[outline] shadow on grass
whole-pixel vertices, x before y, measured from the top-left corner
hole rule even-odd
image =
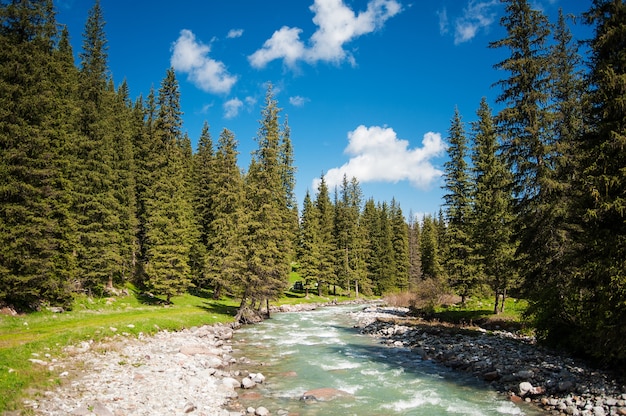
[[[305,293],[297,294],[298,293],[288,292],[284,292],[284,296],[288,298],[299,298],[297,299],[305,298]]]
[[[205,302],[201,305],[197,306],[199,308],[209,313],[216,314],[220,314],[224,315],[235,316],[238,310],[238,306],[228,305],[219,301],[213,301],[209,302]]]

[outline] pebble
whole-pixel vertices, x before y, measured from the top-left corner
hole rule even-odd
[[[226,409],[229,402],[237,397],[242,384],[227,370],[233,361],[231,341],[234,329],[227,325],[214,325],[187,329],[175,332],[162,331],[152,336],[126,337],[118,334],[101,343],[85,342],[65,349],[66,357],[57,361],[56,365],[63,376],[61,386],[40,395],[35,399],[25,401],[25,405],[38,415],[109,416],[133,416],[162,414],[177,415],[229,416],[245,414]],[[246,377],[245,387],[250,390],[257,384],[264,382],[265,378],[260,372]],[[267,414],[259,407],[256,414]]]
[[[626,386],[620,384],[614,374],[594,368],[584,362],[536,345],[534,339],[505,331],[463,330],[428,324],[403,324],[402,318],[407,317],[408,309],[391,307],[369,306],[353,315],[361,332],[380,338],[382,343],[391,347],[400,346],[411,349],[418,355],[417,359],[432,360],[457,371],[471,373],[514,401],[522,400],[534,403],[551,414],[600,416],[611,415],[626,415]]]

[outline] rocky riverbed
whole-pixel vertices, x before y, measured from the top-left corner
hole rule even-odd
[[[233,369],[253,367],[245,357],[234,357],[233,330],[228,324],[190,328],[176,332],[162,331],[153,336],[128,337],[119,331],[105,343],[86,342],[65,349],[65,358],[32,356],[33,365],[47,365],[64,380],[58,388],[38,394],[25,404],[37,414],[45,415],[108,416],[152,415],[156,414],[222,416],[259,415],[284,415],[286,411],[261,407],[244,409],[235,407],[238,397],[253,396],[252,388],[266,380],[262,374]],[[377,337],[389,347],[410,349],[418,360],[433,360],[455,370],[473,374],[515,401],[532,402],[550,414],[601,416],[606,415],[626,415],[626,388],[615,380],[610,373],[594,369],[584,363],[537,346],[531,340],[509,332],[462,329],[416,322],[406,316],[407,309],[375,306],[367,306],[351,315],[362,333]],[[288,306],[271,312],[310,310],[323,305]]]
[[[368,307],[354,315],[361,332],[375,336],[390,347],[407,348],[413,350],[419,359],[436,361],[454,370],[470,373],[483,380],[498,391],[509,395],[513,401],[525,401],[534,403],[551,414],[600,416],[607,415],[626,415],[626,386],[619,383],[611,373],[595,369],[582,362],[535,345],[532,339],[504,331],[489,331],[477,329],[462,329],[416,322],[406,318],[407,310],[402,308]]]
[[[265,380],[261,373],[243,373],[228,370],[238,360],[231,355],[233,349],[231,343],[233,329],[225,324],[190,328],[176,332],[162,331],[153,336],[136,338],[122,335],[117,335],[102,343],[84,342],[79,345],[66,348],[67,358],[55,359],[48,357],[32,358],[34,365],[49,365],[65,380],[59,388],[44,392],[40,397],[27,401],[26,405],[41,415],[71,415],[82,416],[181,415],[230,416],[245,413],[225,410],[224,406],[242,390],[251,388]],[[268,415],[267,408],[252,409],[252,414]]]

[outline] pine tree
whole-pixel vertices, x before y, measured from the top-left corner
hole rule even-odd
[[[209,220],[207,225],[206,241],[207,253],[204,263],[207,277],[214,283],[214,298],[218,299],[224,290],[230,293],[242,296],[245,291],[246,259],[246,249],[243,238],[246,226],[246,221],[243,178],[237,164],[237,144],[234,134],[225,128],[218,139],[217,151],[214,158],[209,159],[209,143],[205,134],[202,147],[207,161],[205,175],[211,175],[211,179],[205,182],[207,188],[202,190],[209,202],[202,205],[206,210],[210,205],[210,212],[205,212],[204,220]]]
[[[365,236],[359,226],[359,220],[362,201],[362,196],[358,180],[353,177],[349,182],[345,174],[340,189],[340,194],[336,196],[334,233],[335,245],[335,262],[337,273],[338,284],[350,292],[351,284],[354,283],[357,297],[359,283],[366,284],[365,243]]]
[[[104,28],[105,24],[99,2],[97,0],[89,13],[83,37],[83,50],[80,55],[81,63],[79,80],[81,113],[78,129],[81,136],[75,143],[74,202],[73,211],[76,217],[79,242],[77,252],[83,288],[100,293],[107,287],[111,287],[114,280],[122,277],[129,263],[129,250],[125,248],[124,217],[129,219],[129,215],[122,206],[123,195],[118,192],[118,182],[123,175],[130,180],[131,172],[122,173],[123,168],[132,169],[132,151],[127,162],[117,161],[118,155],[116,147],[119,143],[116,135],[122,132],[115,131],[117,114],[109,112],[116,99],[107,71],[107,49]]]
[[[432,279],[436,281],[441,282],[443,274],[441,268],[441,260],[439,252],[439,246],[437,234],[437,226],[436,222],[431,215],[424,215],[420,236],[421,258],[421,273],[423,279]]]
[[[584,229],[581,239],[581,267],[575,283],[581,306],[561,334],[552,326],[548,335],[551,340],[556,340],[559,335],[578,349],[622,371],[626,366],[626,350],[622,341],[626,335],[624,324],[626,317],[626,279],[624,275],[626,254],[626,222],[624,216],[626,205],[626,111],[624,104],[626,93],[626,73],[625,38],[626,4],[622,1],[594,0],[590,9],[585,16],[588,23],[594,25],[595,33],[589,44],[591,49],[590,72],[587,81],[591,88],[585,120],[589,130],[582,136],[579,149],[581,155],[578,173],[582,176],[579,187]]]
[[[319,266],[321,263],[319,215],[315,205],[311,199],[308,190],[304,197],[299,233],[298,253],[299,271],[305,282],[306,296],[308,297],[309,288],[312,281],[317,281],[319,287]]]
[[[534,211],[534,206],[538,205],[540,194],[550,176],[551,169],[550,158],[553,151],[550,128],[551,118],[548,108],[550,86],[548,53],[546,45],[550,31],[549,22],[542,12],[532,9],[527,0],[504,0],[506,13],[501,20],[501,24],[507,31],[507,37],[489,44],[491,48],[507,48],[510,52],[510,57],[495,65],[496,68],[508,72],[510,77],[496,83],[502,87],[502,92],[497,101],[506,107],[496,116],[503,135],[503,152],[514,175],[514,191],[518,201],[518,211],[520,215]]]
[[[282,174],[285,170],[281,156],[281,134],[279,122],[279,109],[272,93],[272,86],[268,85],[264,107],[257,137],[258,147],[253,156],[246,179],[246,196],[250,218],[245,238],[247,251],[248,278],[237,319],[244,319],[249,308],[248,301],[253,305],[278,298],[287,284],[290,261],[288,248],[293,244],[292,225],[288,219],[289,213]]]
[[[296,169],[294,165],[294,155],[293,146],[291,140],[291,130],[288,123],[288,118],[286,115],[280,134],[279,154],[280,172],[286,203],[285,221],[292,227],[286,231],[290,232],[289,240],[291,244],[285,248],[293,258],[294,253],[296,238],[298,231],[298,207],[295,192],[296,181],[295,177]]]
[[[70,213],[70,183],[67,176],[71,167],[68,160],[69,148],[77,109],[71,80],[75,73],[65,31],[58,49],[56,48],[57,30],[52,1],[23,1],[0,4],[0,131],[0,303],[10,304],[20,309],[36,308],[43,302],[65,305],[71,300],[70,287],[76,277],[76,266],[73,254],[75,247],[73,218]]]
[[[319,245],[320,255],[318,269],[319,276],[318,285],[318,295],[321,295],[321,291],[322,283],[329,285],[337,283],[334,271],[334,242],[333,238],[334,214],[334,208],[331,201],[327,185],[323,173],[321,176],[315,201],[315,207],[318,213],[319,217],[318,223],[319,227]]]
[[[456,108],[451,124],[449,135],[450,145],[448,149],[449,160],[445,164],[445,184],[444,188],[447,192],[444,196],[446,210],[447,228],[446,243],[447,247],[445,263],[450,284],[462,298],[462,303],[465,304],[466,298],[471,295],[478,283],[473,261],[473,255],[470,241],[471,203],[471,186],[469,176],[469,170],[466,159],[468,155],[467,139],[461,117]]]
[[[390,224],[395,270],[394,270],[396,285],[400,290],[407,290],[409,286],[409,271],[410,267],[409,250],[409,230],[400,206],[394,198],[391,202],[390,207]]]
[[[190,192],[186,191],[188,167],[185,163],[187,159],[180,144],[182,136],[181,129],[182,125],[178,86],[173,69],[169,68],[161,84],[158,97],[158,111],[153,132],[154,140],[161,152],[152,155],[158,165],[153,169],[150,186],[147,190],[148,196],[145,202],[146,262],[145,267],[146,279],[145,284],[154,294],[166,296],[166,302],[170,303],[172,297],[185,291],[191,286],[190,258],[192,245],[198,238],[198,228],[193,215],[193,205],[190,199]]]
[[[197,152],[192,157],[192,174],[189,182],[189,187],[193,194],[194,211],[198,228],[199,238],[192,250],[192,267],[194,278],[194,285],[198,288],[205,288],[209,282],[205,268],[205,257],[210,249],[209,241],[212,237],[211,224],[214,218],[213,209],[216,190],[215,177],[216,162],[215,153],[208,123],[204,122],[198,144]],[[214,295],[219,296],[219,288],[214,287]]]
[[[472,155],[472,168],[474,187],[473,193],[472,234],[471,240],[474,247],[479,270],[485,282],[491,287],[495,294],[494,313],[502,311],[507,290],[514,286],[515,282],[512,276],[515,276],[514,255],[516,248],[513,238],[513,218],[510,174],[499,152],[498,138],[491,110],[484,97],[477,112],[478,120],[472,124],[474,143]]]
[[[410,211],[409,215],[408,230],[408,253],[409,261],[408,280],[409,278],[408,287],[408,291],[414,291],[419,283],[422,279],[421,251],[420,242],[420,224],[416,219],[414,214]]]

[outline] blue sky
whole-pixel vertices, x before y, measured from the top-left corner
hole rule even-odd
[[[240,166],[246,170],[253,150],[268,81],[272,82],[283,120],[288,115],[297,171],[297,195],[300,205],[307,189],[314,195],[316,180],[323,171],[331,188],[345,175],[358,177],[365,197],[388,202],[395,197],[405,214],[437,213],[442,203],[441,175],[446,158],[447,133],[456,106],[459,110],[468,130],[483,95],[496,110],[495,98],[501,91],[492,84],[507,77],[492,66],[506,57],[506,51],[490,49],[486,45],[505,36],[499,24],[504,8],[498,0],[218,0],[101,0],[108,46],[109,67],[116,85],[126,78],[133,98],[147,95],[152,86],[157,90],[169,66],[175,69],[179,83],[185,130],[195,146],[205,120],[215,141],[224,127],[232,131],[239,142]],[[57,0],[57,21],[68,26],[76,56],[80,51],[85,22],[93,2],[86,0]],[[567,13],[578,15],[589,8],[590,0],[534,0],[533,5],[543,10],[554,22],[559,6]],[[589,36],[589,28],[579,24],[571,30],[583,39]]]

